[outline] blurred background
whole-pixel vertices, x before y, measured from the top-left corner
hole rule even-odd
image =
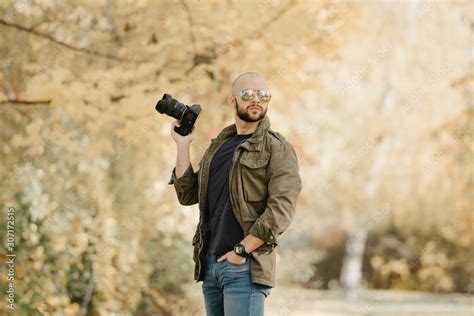
[[[277,284],[267,301],[267,315],[472,315],[474,290],[473,215],[473,144],[474,122],[473,93],[473,7],[471,1],[294,1],[290,0],[238,1],[104,1],[5,0],[0,3],[0,136],[1,276],[1,314],[13,313],[7,306],[7,209],[15,208],[15,311],[16,315],[203,315],[201,283],[194,283],[191,239],[198,221],[198,206],[179,206],[173,187],[168,185],[177,149],[169,134],[172,119],[155,111],[155,102],[168,92],[185,104],[199,103],[204,108],[196,127],[197,138],[191,147],[194,167],[211,141],[222,128],[232,123],[234,113],[225,103],[233,79],[240,73],[253,70],[265,76],[273,96],[268,113],[274,130],[281,132],[296,148],[304,184],[293,223],[281,238],[278,251]]]

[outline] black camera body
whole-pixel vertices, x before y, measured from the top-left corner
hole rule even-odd
[[[162,114],[166,114],[178,120],[179,120],[179,127],[175,125],[174,129],[179,135],[185,136],[191,133],[194,127],[195,122],[199,115],[201,111],[201,107],[198,103],[191,106],[184,105],[175,99],[169,94],[164,94],[161,100],[158,101],[155,108],[158,112]]]

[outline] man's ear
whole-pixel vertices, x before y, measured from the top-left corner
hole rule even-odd
[[[233,107],[235,107],[236,101],[234,96],[228,96],[228,104],[232,106]]]

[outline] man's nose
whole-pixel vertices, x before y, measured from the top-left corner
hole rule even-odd
[[[257,93],[254,93],[254,94],[251,100],[253,104],[254,103],[259,103],[261,102],[259,97]]]

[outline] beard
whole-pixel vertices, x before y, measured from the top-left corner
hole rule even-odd
[[[248,109],[253,106],[251,105],[248,106],[243,110],[242,111],[236,99],[236,113],[239,118],[244,121],[250,123],[259,121],[266,115],[267,109],[264,110],[261,106],[262,110],[261,109],[260,114],[255,117],[248,113]]]

